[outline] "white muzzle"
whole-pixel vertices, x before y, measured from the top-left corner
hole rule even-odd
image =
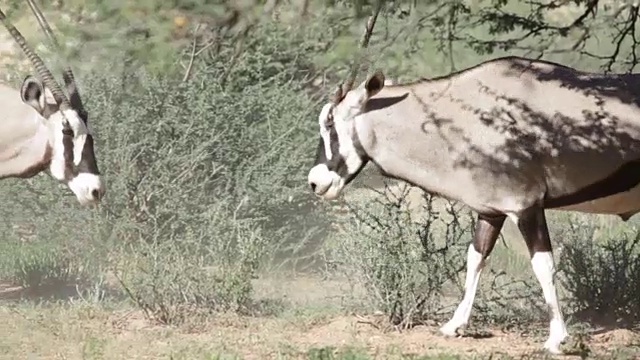
[[[88,173],[81,173],[68,182],[68,186],[75,195],[81,205],[85,206],[99,203],[105,193],[105,188],[101,180],[100,176]]]
[[[326,200],[332,200],[338,197],[344,186],[344,180],[335,172],[329,170],[327,166],[323,164],[315,165],[309,172],[308,177],[308,182],[311,187],[313,192],[318,196]]]

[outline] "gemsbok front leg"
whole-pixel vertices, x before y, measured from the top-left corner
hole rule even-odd
[[[535,207],[523,212],[518,216],[513,217],[527,245],[531,258],[531,263],[533,271],[541,286],[543,291],[544,297],[550,313],[550,318],[549,337],[543,347],[553,354],[561,354],[559,347],[564,340],[568,335],[557,297],[556,288],[554,282],[554,263],[550,238],[547,224],[544,209],[540,207]]]
[[[467,264],[467,271],[465,283],[465,291],[464,296],[457,308],[451,320],[441,327],[440,332],[445,335],[450,336],[455,336],[459,328],[463,327],[468,323],[473,305],[481,272],[484,267],[489,256],[493,249],[505,220],[507,215],[498,215],[492,217],[480,214],[478,218],[475,226],[473,243],[468,247]]]

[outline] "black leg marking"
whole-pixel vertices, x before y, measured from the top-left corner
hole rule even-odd
[[[531,257],[531,262],[534,273],[542,289],[550,316],[549,331],[549,337],[543,347],[554,354],[561,354],[560,346],[564,341],[567,335],[567,331],[560,308],[556,288],[554,282],[554,273],[555,271],[552,254],[552,248],[547,224],[544,211],[541,205],[529,209],[521,213],[517,224],[527,244]]]
[[[486,215],[479,214],[477,220],[474,232],[473,245],[476,252],[480,253],[483,257],[484,260],[489,256],[493,249],[505,221],[507,215],[500,215],[491,217]]]
[[[454,336],[459,328],[467,324],[469,320],[481,272],[484,266],[486,260],[492,251],[502,227],[506,218],[504,214],[491,216],[484,214],[478,214],[477,222],[475,227],[473,243],[473,250],[469,245],[467,260],[467,270],[464,296],[450,321],[441,328],[441,332],[447,336]]]
[[[538,252],[552,252],[552,247],[544,210],[542,207],[533,207],[520,214],[517,225],[527,245],[531,257]]]

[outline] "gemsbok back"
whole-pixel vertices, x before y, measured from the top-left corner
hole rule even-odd
[[[32,64],[41,80],[30,75],[25,78],[19,91],[5,85],[0,85],[0,169],[0,179],[12,177],[17,178],[29,178],[46,170],[54,178],[67,186],[73,192],[80,204],[87,205],[98,203],[106,192],[101,179],[94,152],[93,138],[87,126],[87,113],[83,105],[71,70],[67,68],[64,75],[68,98],[42,60],[27,43],[24,37],[7,19],[4,12],[0,10],[0,20]],[[44,17],[34,2],[28,0],[42,27]],[[55,102],[47,101],[46,91],[51,94]],[[49,31],[49,40],[55,40]]]
[[[626,221],[640,210],[640,74],[600,74],[585,72],[551,62],[512,56],[487,61],[447,76],[386,87],[384,74],[378,70],[352,90],[353,78],[337,90],[332,101],[324,105],[318,117],[320,137],[315,163],[308,173],[308,182],[315,195],[328,200],[335,199],[370,160],[385,176],[406,181],[428,192],[463,203],[478,214],[472,243],[468,248],[466,281],[464,295],[453,316],[439,331],[453,337],[469,320],[480,275],[507,217],[515,223],[527,244],[534,273],[542,288],[550,313],[549,336],[543,347],[553,354],[561,353],[560,346],[568,335],[556,293],[552,247],[545,217],[545,209],[617,215]]]

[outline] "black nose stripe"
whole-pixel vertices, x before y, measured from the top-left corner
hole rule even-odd
[[[94,149],[94,141],[92,135],[87,134],[83,149],[82,148],[81,159],[77,167],[78,172],[90,173],[95,175],[99,175],[100,173],[95,156]]]
[[[331,160],[327,159],[326,149],[324,145],[324,139],[321,135],[320,137],[316,153],[316,159],[314,165],[325,164],[329,171],[336,172],[339,176],[344,177],[348,175],[348,169],[344,159],[339,152],[339,139],[335,127],[331,127],[329,130],[329,139],[330,143],[329,146],[331,153]]]

